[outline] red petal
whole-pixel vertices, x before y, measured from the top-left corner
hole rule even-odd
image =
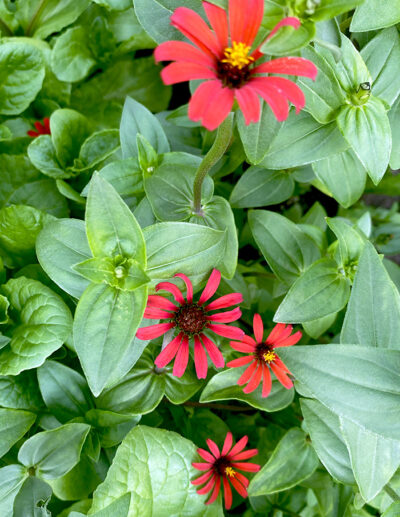
[[[43,119],[44,127],[46,134],[51,134],[50,127],[50,119],[46,117],[46,118]]]
[[[213,440],[209,439],[207,439],[206,442],[211,452],[217,460],[221,455],[219,449],[217,445]]]
[[[213,474],[213,470],[209,470],[209,471],[202,475],[198,478],[194,480],[191,481],[191,484],[196,485],[200,485],[206,482]]]
[[[205,471],[209,470],[213,468],[213,465],[210,463],[201,463],[193,462],[192,465],[195,468],[201,471]]]
[[[185,372],[188,363],[189,353],[189,346],[188,337],[184,335],[182,342],[175,359],[173,370],[173,375],[177,377],[181,377]]]
[[[247,19],[244,28],[243,36],[243,40],[248,46],[252,45],[261,25],[263,19],[264,5],[264,0],[250,0],[248,5],[247,12]]]
[[[289,107],[285,97],[277,90],[270,85],[266,85],[262,79],[266,78],[254,78],[248,83],[269,105],[278,121],[284,121],[288,117],[289,111]]]
[[[194,359],[196,372],[198,379],[204,379],[207,377],[208,363],[206,353],[198,336],[194,335]]]
[[[169,312],[166,312],[162,310],[155,308],[151,308],[151,307],[145,309],[144,315],[143,317],[147,319],[170,319],[174,316]]]
[[[34,124],[34,125],[37,130],[39,134],[43,134],[44,127],[40,121],[36,121]]]
[[[225,439],[221,453],[221,456],[223,456],[227,455],[229,451],[232,446],[233,440],[233,436],[231,432],[228,432]]]
[[[275,338],[273,343],[270,344],[273,346],[275,346],[277,342],[285,340],[291,334],[293,327],[292,329],[292,325],[287,325],[280,331],[279,336],[278,336]],[[268,342],[270,339],[270,335],[267,339]]]
[[[274,360],[274,362],[284,373],[291,374],[290,370],[287,367],[279,357],[280,356],[276,356]]]
[[[171,311],[177,311],[178,309],[171,301],[164,297],[159,295],[149,295],[147,302],[147,307],[150,308],[150,307],[155,308],[165,309]]]
[[[160,368],[164,367],[171,362],[176,355],[180,346],[183,336],[181,332],[162,350],[155,360],[155,365]]]
[[[236,359],[231,361],[227,363],[227,367],[231,368],[240,367],[250,363],[250,362],[254,361],[254,357],[252,354],[251,356],[247,356]]]
[[[214,474],[210,480],[202,488],[197,490],[197,492],[199,495],[203,495],[207,493],[212,489],[217,476]]]
[[[243,392],[247,394],[253,392],[259,386],[262,376],[262,374],[263,368],[261,364],[259,364],[257,369],[250,381],[247,385],[243,390]]]
[[[274,28],[271,31],[267,38],[267,40],[271,38],[281,27],[286,26],[290,26],[294,28],[294,29],[298,29],[300,27],[301,23],[299,19],[295,17],[286,17],[276,24]]]
[[[220,335],[229,339],[241,340],[244,334],[244,333],[240,328],[232,326],[225,325],[223,324],[208,324],[207,327],[208,328],[218,335]]]
[[[289,100],[296,108],[296,113],[299,113],[301,109],[303,109],[305,105],[305,97],[302,91],[294,82],[284,78],[280,77],[264,77],[264,81],[277,90]]]
[[[217,499],[220,489],[221,482],[220,477],[215,476],[215,485],[212,493],[209,499],[205,504],[207,505],[211,504]]]
[[[236,321],[241,317],[242,313],[240,309],[238,308],[233,309],[233,310],[220,313],[213,314],[206,317],[207,320],[210,321],[222,323],[230,323]]]
[[[228,24],[226,11],[222,8],[208,2],[203,2],[203,7],[211,26],[213,29],[218,40],[221,49],[228,47]]]
[[[250,463],[232,462],[233,467],[246,472],[256,472],[260,470],[261,466],[256,464]],[[259,453],[258,452],[257,450],[256,454],[253,454],[253,456]]]
[[[185,275],[181,273],[178,273],[174,275],[174,277],[178,277],[182,279],[184,282],[186,286],[187,291],[186,298],[189,303],[192,303],[193,299],[193,287],[192,283],[189,278]]]
[[[292,380],[288,377],[286,373],[279,368],[275,363],[276,362],[272,362],[270,365],[271,368],[274,373],[279,381],[284,387],[288,389],[292,388],[293,384]]]
[[[277,323],[268,336],[266,340],[266,344],[272,345],[275,342],[280,338],[286,326],[284,323]]]
[[[253,362],[244,372],[238,380],[237,383],[240,387],[241,386],[247,383],[250,379],[256,369],[258,364],[257,359],[256,361],[253,357]]]
[[[27,130],[27,135],[31,137],[35,138],[39,136],[39,133],[33,130],[29,130],[28,132]]]
[[[253,326],[255,337],[257,343],[261,343],[263,338],[264,328],[263,322],[261,317],[260,315],[256,313],[253,318]]]
[[[197,452],[203,459],[204,459],[212,464],[215,462],[215,459],[210,452],[206,451],[205,449],[199,448],[198,447]]]
[[[232,449],[229,455],[230,458],[234,457],[236,455],[243,450],[246,446],[248,442],[248,436],[246,435],[239,440]]]
[[[201,305],[214,295],[219,285],[221,278],[221,274],[219,270],[215,269],[214,268],[201,295],[198,303]]]
[[[230,480],[233,486],[240,495],[244,498],[246,498],[248,494],[246,489],[235,477],[231,477]]]
[[[261,73],[272,73],[303,76],[315,79],[317,75],[318,71],[314,63],[304,58],[298,57],[283,57],[271,60],[258,66],[252,70],[252,74]]]
[[[253,353],[255,348],[255,346],[242,342],[231,341],[230,344],[231,347],[236,350],[240,352],[249,353]]]
[[[157,284],[155,288],[156,291],[163,290],[165,290],[171,293],[175,299],[179,304],[185,304],[185,300],[181,292],[178,287],[174,284],[169,282],[162,282],[158,284]]]
[[[222,479],[223,483],[224,493],[225,505],[225,507],[228,511],[231,507],[232,503],[232,493],[228,480],[227,480],[224,475]]]
[[[241,303],[243,300],[243,296],[239,293],[232,293],[218,298],[205,307],[206,311],[216,310],[229,307]]]
[[[205,66],[193,63],[181,62],[173,62],[162,69],[161,76],[164,84],[169,85],[192,80],[211,79],[216,78],[216,73]]]
[[[169,330],[175,327],[175,323],[162,323],[160,324],[156,324],[151,326],[139,328],[136,333],[136,338],[143,340],[149,340],[157,338],[164,334]]]
[[[262,397],[267,397],[270,393],[272,385],[272,381],[270,372],[268,366],[265,364],[263,364],[263,376],[262,393]]]
[[[260,103],[259,98],[255,91],[250,87],[245,86],[235,90],[235,97],[244,116],[246,125],[248,125],[253,122],[255,123],[259,121],[260,115]]]
[[[232,461],[236,461],[235,462],[248,459],[257,455],[258,453],[258,449],[249,449],[249,450],[241,452],[235,455],[232,459]],[[244,465],[248,465],[246,462]]]
[[[223,87],[221,81],[208,81],[206,90],[204,91],[201,84],[189,102],[189,119],[196,121],[201,120],[202,125],[207,129],[211,131],[215,130],[225,119],[229,114],[232,108],[234,100],[234,90],[226,87]],[[205,94],[207,91],[207,97]]]
[[[223,356],[219,349],[217,347],[206,335],[202,334],[201,333],[200,337],[204,345],[211,360],[215,366],[217,368],[221,368],[225,365],[225,361]]]
[[[195,12],[185,7],[180,7],[176,9],[171,17],[171,24],[179,30],[191,41],[197,45],[201,49],[205,52],[210,55],[214,54],[217,58],[221,57],[223,49],[219,44],[215,36],[202,18]]]
[[[298,331],[286,339],[279,340],[279,341],[275,343],[274,348],[277,347],[284,347],[291,346],[297,343],[302,337],[302,331]]]
[[[236,476],[235,476],[238,481],[239,481],[247,488],[249,484],[249,480],[243,475],[239,472],[236,472]]]
[[[241,341],[250,345],[254,348],[256,345],[257,344],[255,340],[251,337],[247,335],[244,335]]]
[[[162,61],[174,61],[195,63],[207,67],[214,69],[215,67],[215,59],[192,45],[188,43],[179,41],[167,41],[162,43],[155,49],[154,54],[155,59],[157,62]]]
[[[229,0],[229,16],[230,26],[231,42],[242,42],[249,46],[251,46],[262,22],[264,2],[263,0]]]

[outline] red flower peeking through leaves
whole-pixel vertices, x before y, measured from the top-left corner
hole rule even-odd
[[[28,136],[35,138],[41,135],[49,135],[51,134],[50,127],[50,119],[48,118],[44,118],[42,123],[39,121],[35,121],[34,125],[37,131],[31,130],[27,131]]]
[[[230,509],[232,502],[232,493],[230,484],[242,497],[247,498],[247,487],[249,483],[248,479],[242,474],[238,470],[250,472],[256,472],[260,470],[260,465],[249,463],[244,463],[243,460],[246,460],[258,454],[258,449],[243,450],[246,446],[249,438],[245,436],[241,439],[232,448],[233,440],[232,433],[228,432],[223,445],[221,453],[215,442],[207,438],[207,444],[211,453],[201,448],[197,449],[198,453],[207,463],[192,463],[193,467],[205,473],[190,483],[197,485],[206,484],[196,492],[202,495],[211,492],[212,492],[210,497],[205,504],[210,504],[214,502],[218,496],[221,486],[222,479],[225,501],[225,508]]]
[[[219,335],[232,339],[242,339],[244,333],[240,328],[223,324],[233,322],[240,318],[242,311],[238,308],[228,311],[210,314],[210,312],[241,303],[244,299],[240,293],[234,293],[223,296],[206,305],[204,305],[215,293],[220,283],[221,275],[219,271],[214,268],[197,303],[193,301],[193,287],[189,278],[180,272],[174,276],[183,279],[186,286],[186,300],[177,286],[169,282],[161,282],[156,287],[156,291],[165,290],[171,293],[178,305],[162,296],[156,295],[149,295],[144,318],[151,319],[169,319],[169,322],[157,324],[147,327],[139,328],[136,335],[140,339],[154,339],[174,328],[178,329],[178,334],[161,352],[155,360],[156,367],[163,368],[175,358],[173,370],[173,375],[180,377],[184,374],[188,363],[189,353],[189,340],[194,339],[194,357],[196,373],[199,379],[206,378],[208,367],[206,351],[214,365],[218,368],[223,367],[225,363],[222,355],[218,348],[207,336],[204,331],[209,330]]]
[[[251,354],[231,361],[226,365],[229,367],[239,367],[250,364],[238,380],[238,385],[249,384],[243,389],[244,393],[249,393],[255,390],[259,385],[262,378],[262,397],[267,397],[270,393],[272,382],[269,367],[284,387],[290,389],[293,385],[293,381],[287,376],[291,373],[276,353],[275,348],[291,346],[297,343],[302,338],[302,334],[299,330],[290,336],[293,329],[291,325],[286,325],[278,322],[265,341],[263,341],[264,326],[261,318],[259,314],[255,314],[253,320],[253,324],[255,340],[249,336],[245,335],[240,342],[231,341],[230,344],[235,350],[249,354]]]
[[[191,120],[200,121],[209,130],[215,130],[229,114],[236,100],[244,116],[246,124],[259,121],[260,115],[259,95],[268,103],[277,119],[281,122],[288,117],[289,111],[288,101],[293,102],[297,113],[305,106],[304,94],[294,82],[281,77],[264,76],[260,74],[282,74],[302,76],[316,79],[317,67],[309,60],[299,57],[282,57],[254,66],[263,55],[257,47],[252,53],[251,49],[263,18],[264,0],[229,0],[229,22],[226,10],[207,2],[203,2],[203,7],[212,28],[211,30],[203,19],[197,13],[186,7],[178,7],[171,17],[171,24],[187,37],[194,45],[178,41],[167,41],[157,47],[154,54],[156,61],[174,61],[162,70],[161,75],[165,84],[172,84],[192,80],[207,80],[199,86],[190,100],[188,115]],[[281,26],[291,26],[297,29],[300,25],[300,21],[292,16],[280,21],[272,30],[267,39],[271,38]]]

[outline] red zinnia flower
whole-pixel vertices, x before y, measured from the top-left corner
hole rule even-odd
[[[50,127],[50,119],[48,118],[44,118],[42,123],[38,121],[35,122],[34,125],[37,131],[31,130],[27,131],[27,134],[31,137],[35,138],[41,135],[49,135],[51,134]]]
[[[275,326],[265,341],[263,342],[263,338],[264,328],[262,320],[259,314],[255,314],[253,321],[254,333],[256,340],[246,335],[239,343],[231,340],[230,344],[235,350],[251,354],[231,361],[226,365],[229,367],[240,367],[245,365],[251,363],[238,380],[238,385],[249,384],[243,389],[244,393],[249,393],[255,390],[263,378],[262,397],[267,397],[270,392],[272,383],[269,366],[283,386],[289,389],[293,386],[293,381],[287,376],[292,374],[275,352],[275,348],[291,346],[297,343],[302,338],[302,333],[299,331],[290,336],[293,326],[279,323]]]
[[[160,295],[149,295],[144,317],[148,319],[170,319],[171,321],[141,328],[137,332],[137,337],[144,340],[156,338],[177,327],[179,333],[161,352],[156,358],[155,363],[157,367],[162,368],[168,364],[176,357],[173,369],[173,375],[180,377],[184,374],[188,363],[189,353],[189,339],[194,338],[194,357],[196,372],[199,379],[206,378],[208,366],[206,351],[214,365],[218,368],[225,365],[224,359],[218,348],[203,332],[208,329],[219,335],[232,339],[242,339],[244,333],[240,328],[217,323],[230,323],[240,318],[242,312],[238,307],[230,311],[209,314],[210,311],[226,308],[242,302],[243,298],[240,293],[234,293],[223,296],[204,306],[207,301],[214,295],[220,283],[221,273],[214,268],[198,301],[193,302],[193,287],[189,278],[181,273],[175,274],[185,282],[187,291],[185,299],[177,286],[169,282],[161,282],[156,287],[156,291],[161,290],[170,291],[178,305]]]
[[[212,491],[211,496],[205,504],[210,504],[214,502],[218,496],[220,490],[222,478],[225,500],[225,508],[230,509],[232,502],[232,492],[229,482],[242,497],[247,498],[247,486],[250,484],[247,478],[237,470],[252,472],[256,472],[260,470],[260,465],[242,462],[258,454],[258,450],[254,449],[243,451],[248,441],[247,435],[241,439],[232,447],[233,440],[232,433],[228,432],[223,445],[221,453],[218,447],[212,439],[207,439],[207,444],[211,453],[201,448],[197,449],[198,453],[207,463],[192,463],[192,466],[197,469],[206,472],[198,478],[190,482],[195,485],[206,484],[196,492],[202,495]]]
[[[305,106],[304,94],[294,82],[281,77],[263,76],[259,74],[282,74],[303,76],[315,79],[317,72],[316,66],[309,60],[299,57],[282,57],[254,66],[256,61],[264,56],[257,47],[251,54],[251,48],[263,19],[264,0],[229,0],[229,21],[225,10],[206,1],[202,4],[213,31],[197,13],[186,7],[178,7],[171,17],[171,24],[186,36],[194,45],[179,41],[170,41],[160,44],[155,51],[155,60],[160,61],[174,61],[162,70],[162,78],[165,84],[172,84],[190,80],[207,79],[196,90],[189,103],[189,119],[201,122],[209,130],[215,130],[229,114],[235,99],[243,113],[247,124],[258,121],[260,116],[260,96],[267,102],[278,120],[283,122],[288,116],[289,111],[288,100],[296,106],[297,113]],[[272,30],[267,39],[271,38],[281,26],[291,26],[297,29],[300,25],[300,21],[292,16],[280,21]]]

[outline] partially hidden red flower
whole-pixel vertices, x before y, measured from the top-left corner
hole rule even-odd
[[[258,454],[258,449],[252,449],[244,451],[248,441],[248,437],[244,436],[233,446],[233,440],[232,433],[228,432],[223,445],[221,452],[215,442],[207,438],[207,444],[211,453],[201,448],[197,449],[198,454],[207,462],[203,463],[192,463],[193,468],[206,472],[195,480],[190,482],[195,485],[205,485],[196,492],[201,495],[211,492],[211,496],[205,504],[210,504],[214,502],[218,496],[221,486],[221,480],[223,486],[225,502],[225,508],[230,509],[232,502],[232,493],[230,484],[242,497],[247,498],[247,489],[249,482],[247,478],[237,470],[248,472],[256,472],[260,470],[260,465],[249,463],[244,463],[243,460],[246,460]]]
[[[205,304],[215,293],[220,283],[221,273],[214,268],[197,303],[193,299],[193,287],[189,278],[180,272],[174,276],[183,279],[186,286],[186,300],[180,290],[175,284],[168,282],[162,282],[156,285],[156,291],[163,290],[167,291],[173,295],[175,303],[162,296],[156,295],[149,295],[144,318],[151,319],[166,319],[170,321],[137,329],[137,337],[144,340],[157,338],[174,328],[178,329],[178,333],[156,358],[155,363],[157,367],[162,368],[167,365],[175,358],[173,370],[173,375],[180,377],[184,374],[188,363],[189,353],[189,342],[192,338],[194,342],[194,357],[196,373],[199,379],[206,378],[208,367],[206,351],[214,365],[218,368],[223,367],[225,363],[222,355],[218,348],[204,333],[206,329],[229,339],[242,339],[244,333],[240,328],[224,324],[239,320],[242,311],[237,307],[230,311],[211,313],[213,311],[225,308],[241,303],[244,299],[240,293],[234,293],[223,296],[205,305]]]
[[[281,74],[303,76],[315,79],[317,72],[316,66],[309,60],[299,57],[282,57],[257,65],[255,64],[263,55],[258,48],[250,51],[263,19],[264,0],[229,0],[229,19],[225,10],[208,2],[203,2],[203,7],[212,29],[207,24],[197,13],[186,7],[178,7],[171,17],[171,23],[194,44],[178,41],[168,41],[161,44],[155,50],[155,61],[173,61],[162,70],[161,75],[165,84],[172,84],[190,80],[207,80],[199,86],[190,100],[188,115],[191,120],[200,121],[209,130],[215,130],[229,114],[236,100],[244,116],[247,125],[260,119],[260,96],[268,103],[277,119],[281,122],[288,117],[289,109],[288,100],[294,104],[297,113],[305,106],[305,97],[300,88],[293,82],[285,78],[264,74]],[[267,38],[271,38],[282,26],[291,26],[297,29],[300,25],[300,20],[292,16],[281,20],[272,30]]]
[[[285,388],[290,389],[293,385],[292,380],[288,377],[291,373],[276,353],[276,348],[292,346],[298,342],[302,337],[302,333],[298,331],[291,335],[293,329],[291,325],[286,325],[282,323],[277,323],[265,341],[263,341],[264,326],[261,318],[259,314],[255,314],[253,320],[253,325],[255,340],[246,334],[240,342],[231,341],[230,344],[235,350],[249,354],[243,357],[231,361],[226,365],[229,367],[241,367],[247,364],[250,364],[239,379],[237,384],[241,385],[248,384],[243,390],[245,394],[255,390],[259,385],[262,379],[262,397],[267,397],[271,390],[272,381],[269,368],[271,369],[279,381]]]
[[[41,135],[49,135],[51,134],[50,127],[50,119],[48,118],[44,118],[42,123],[39,121],[35,121],[34,125],[37,131],[31,130],[27,131],[27,134],[31,137],[35,138]]]

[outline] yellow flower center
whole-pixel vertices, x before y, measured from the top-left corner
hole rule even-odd
[[[254,61],[254,58],[248,55],[250,51],[251,47],[246,45],[242,43],[233,42],[231,47],[226,48],[224,51],[225,59],[220,60],[222,63],[226,63],[235,68],[241,69],[249,64]]]
[[[226,467],[225,470],[225,474],[229,477],[235,477],[236,473],[232,467]]]
[[[276,356],[275,352],[271,351],[269,351],[265,353],[264,352],[263,357],[264,361],[269,364],[275,360]]]

